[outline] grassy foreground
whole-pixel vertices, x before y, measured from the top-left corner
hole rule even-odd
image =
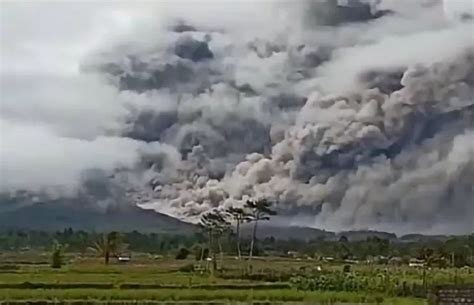
[[[32,290],[6,289],[0,291],[0,300],[70,300],[119,301],[131,300],[132,301],[172,301],[176,302],[185,301],[223,301],[246,302],[260,301],[273,302],[296,302],[328,304],[340,303],[375,304],[381,303],[386,304],[408,304],[412,305],[421,304],[425,304],[425,300],[404,298],[383,298],[382,296],[366,295],[358,293],[340,292],[303,292],[289,289],[281,290],[222,290],[216,291],[192,289],[184,289],[180,290],[170,289],[142,290],[127,290],[113,289],[107,290],[85,289],[73,289],[69,290],[65,289],[57,290],[53,289],[47,290],[38,289]]]
[[[124,265],[116,264],[105,266],[96,258],[84,258],[70,261],[60,269],[53,269],[44,264],[28,264],[11,262],[0,271],[0,305],[42,305],[57,304],[71,305],[82,304],[99,305],[158,304],[265,304],[269,305],[282,304],[377,304],[416,305],[427,304],[424,298],[396,297],[392,294],[374,291],[312,291],[297,289],[286,278],[296,275],[310,274],[312,268],[321,263],[311,261],[271,258],[255,261],[254,275],[265,275],[265,277],[247,278],[240,276],[244,266],[232,258],[226,258],[225,269],[215,276],[183,271],[184,267],[197,263],[193,260],[178,261],[173,258],[149,259],[135,259],[133,263]],[[351,274],[379,277],[381,272],[387,272],[391,278],[381,278],[382,282],[397,281],[420,282],[423,271],[401,267],[354,265]],[[452,282],[454,277],[465,282],[474,282],[474,271],[470,270],[432,270],[426,275],[430,282]],[[320,266],[329,274],[339,273],[343,266],[336,264],[328,264]]]

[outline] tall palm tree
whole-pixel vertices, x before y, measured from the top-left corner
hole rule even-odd
[[[215,229],[216,224],[215,223],[213,215],[210,211],[208,213],[201,215],[200,223],[199,224],[200,226],[207,235],[208,245],[208,249],[209,251],[208,256],[211,257],[213,256],[212,246],[213,242],[213,233]],[[207,267],[208,269],[208,264]],[[215,266],[213,269],[214,270]]]
[[[104,263],[108,266],[111,256],[117,256],[120,251],[124,249],[124,244],[121,242],[119,234],[116,232],[110,232],[110,233],[102,235],[98,241],[94,243],[93,247],[88,248],[99,256],[104,258]]]
[[[250,212],[251,216],[251,220],[254,224],[250,248],[249,259],[249,268],[251,268],[253,253],[254,248],[257,234],[257,227],[259,221],[266,221],[270,220],[270,216],[276,215],[276,211],[271,209],[272,204],[273,203],[265,199],[258,200],[248,200],[246,203],[246,207]]]
[[[217,210],[215,210],[202,215],[200,221],[200,225],[207,234],[208,236],[208,241],[209,255],[212,256],[213,264],[213,273],[217,269],[216,252],[215,246],[217,245],[219,249],[221,260],[223,260],[223,255],[221,243],[220,239],[225,232],[229,229],[230,225],[225,214]]]
[[[241,260],[241,253],[240,238],[241,240],[240,231],[241,224],[251,221],[251,216],[249,212],[245,209],[243,208],[239,208],[231,207],[226,210],[226,211],[232,218],[234,220],[236,227],[236,246],[238,255],[238,259]]]
[[[217,229],[215,231],[215,238],[218,248],[220,256],[221,264],[222,267],[224,260],[224,254],[222,244],[222,237],[230,232],[231,228],[231,224],[228,219],[226,214],[219,212],[219,221]]]

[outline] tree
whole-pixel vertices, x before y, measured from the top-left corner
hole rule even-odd
[[[268,221],[272,215],[276,215],[276,211],[271,209],[272,202],[265,199],[255,200],[248,200],[246,203],[246,207],[250,212],[251,216],[250,219],[254,224],[250,248],[249,259],[249,268],[251,268],[252,258],[256,239],[258,222],[261,221]]]
[[[221,257],[221,261],[223,256],[222,248],[220,240],[223,234],[230,228],[230,224],[227,219],[226,214],[223,214],[221,211],[215,210],[204,214],[201,216],[200,225],[208,235],[208,246],[213,262],[213,273],[217,268],[216,255],[216,251],[215,247],[217,243]]]
[[[349,242],[348,238],[344,235],[343,235],[339,238],[339,242],[342,243],[347,243]]]
[[[192,251],[194,254],[196,262],[197,261],[201,261],[205,259],[207,259],[209,253],[209,249],[204,247],[203,245],[198,244],[194,246],[193,245]]]
[[[425,261],[425,265],[430,266],[431,266],[432,260],[433,262],[435,252],[434,249],[427,247],[422,247],[419,252],[419,258]]]
[[[180,248],[178,252],[175,257],[176,260],[185,260],[191,252],[186,248]]]
[[[99,240],[95,242],[93,247],[89,248],[99,256],[104,258],[104,262],[107,266],[110,260],[110,256],[117,256],[119,252],[123,250],[124,246],[122,242],[118,233],[116,232],[111,232],[107,234],[103,234]]]
[[[226,211],[232,218],[234,220],[236,227],[236,246],[238,255],[238,259],[241,260],[241,253],[240,238],[241,240],[240,231],[241,224],[251,221],[251,217],[249,213],[243,208],[239,208],[231,207],[226,210]]]
[[[424,260],[423,269],[422,279],[422,283],[424,291],[428,290],[427,289],[427,285],[426,276],[427,267],[432,265],[433,260],[434,256],[434,251],[432,248],[426,247],[422,247],[419,252],[419,257]]]
[[[55,240],[53,244],[52,250],[51,267],[54,268],[61,268],[63,263],[63,255],[67,247],[67,245],[60,244],[59,242]]]
[[[345,260],[351,258],[352,254],[350,249],[349,240],[345,235],[342,235],[339,239],[339,243],[338,243],[335,245],[336,253],[335,253],[338,258],[342,260]]]

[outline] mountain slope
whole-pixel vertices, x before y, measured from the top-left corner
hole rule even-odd
[[[48,231],[61,230],[69,227],[75,230],[101,231],[132,231],[180,234],[188,234],[197,230],[196,226],[150,210],[145,210],[136,206],[118,207],[103,209],[94,208],[87,206],[47,202],[49,203],[38,203],[17,208],[17,209],[0,212],[0,230],[14,229],[31,230],[41,230]]]
[[[318,229],[308,227],[292,226],[284,226],[270,223],[270,224],[265,223],[261,222],[263,223],[259,223],[257,233],[257,238],[262,239],[268,237],[273,237],[277,239],[289,240],[293,239],[298,240],[305,240],[309,241],[311,240],[333,238],[335,235],[335,233]],[[241,235],[246,238],[250,238],[252,234],[253,228],[253,223],[251,224],[243,224]]]

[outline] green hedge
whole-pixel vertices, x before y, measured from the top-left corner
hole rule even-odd
[[[93,289],[113,289],[115,285],[104,283],[38,283],[25,282],[21,283],[0,283],[0,289],[88,289],[86,288]]]
[[[250,289],[257,290],[280,289],[290,289],[291,285],[286,283],[282,283],[274,284],[275,283],[267,284],[199,284],[187,286],[185,285],[180,285],[146,284],[140,284],[126,283],[119,286],[120,289],[192,289],[215,290],[225,289],[232,290],[237,289],[235,290]]]
[[[219,290],[223,289],[234,290],[250,289],[257,290],[280,289],[290,289],[292,285],[285,283],[272,283],[264,284],[266,283],[254,284],[206,284],[184,285],[162,284],[149,284],[129,283],[125,283],[118,286],[119,289],[129,290],[148,289],[192,289],[215,290]],[[0,289],[113,289],[117,287],[114,284],[108,283],[38,283],[25,282],[21,283],[0,283]]]
[[[4,301],[0,302],[0,304],[5,305],[139,305],[194,305],[224,305],[235,304],[268,305],[285,305],[292,304],[287,302],[259,301],[240,303],[225,301],[179,301],[155,301],[151,300],[129,301],[116,301],[110,300],[106,301],[94,300],[69,300],[65,301],[51,300],[19,300],[17,301]]]
[[[4,265],[0,265],[0,273],[5,272],[9,273],[11,272],[15,272],[19,270],[20,270],[20,266],[19,266],[15,264],[2,264]]]

